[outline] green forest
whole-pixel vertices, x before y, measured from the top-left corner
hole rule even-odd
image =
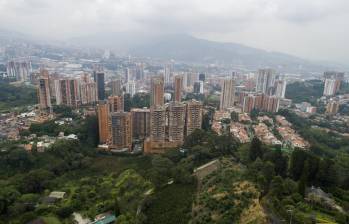
[[[36,104],[37,100],[37,93],[35,88],[34,87],[26,86],[14,86],[2,80],[0,80],[0,111],[7,111],[14,107],[19,107]]]
[[[316,104],[316,100],[320,98],[323,94],[324,85],[322,81],[320,80],[308,80],[310,81],[300,82],[295,82],[287,85],[285,96],[285,98],[290,99],[295,103],[308,102],[314,105]]]
[[[1,142],[0,150],[0,223],[22,224],[40,218],[48,223],[72,224],[74,211],[92,220],[98,214],[110,211],[117,215],[117,223],[143,223],[147,224],[166,223],[254,223],[289,222],[292,217],[292,223],[348,223],[349,197],[349,141],[338,135],[311,128],[311,123],[289,111],[280,111],[312,145],[310,150],[281,151],[278,147],[265,146],[255,137],[250,144],[240,144],[230,135],[219,136],[208,130],[196,130],[186,138],[182,150],[176,149],[170,150],[161,155],[115,155],[96,151],[95,147],[98,141],[96,116],[77,121],[68,127],[58,127],[52,122],[34,125],[29,129],[29,133],[56,135],[57,129],[78,134],[80,141],[59,140],[43,153],[35,152],[29,153],[19,146],[21,142]],[[215,159],[219,161],[219,168],[199,182],[192,174],[194,169]],[[46,198],[53,190],[66,192],[67,197],[53,203],[47,203]],[[312,185],[329,194],[326,200],[310,193]],[[64,108],[54,108],[61,113],[73,115],[71,111]]]

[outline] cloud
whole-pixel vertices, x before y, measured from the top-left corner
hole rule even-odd
[[[301,22],[309,22],[318,20],[322,20],[328,17],[341,15],[347,13],[349,8],[349,1],[345,0],[294,0],[290,1],[282,0],[274,0],[273,2],[274,8],[274,12],[277,17],[296,23]]]
[[[52,31],[55,35],[59,34],[58,30],[61,30],[61,35],[69,35],[75,32],[92,32],[96,30],[111,30],[115,31],[136,30],[145,30],[183,32],[227,32],[234,31],[256,21],[285,20],[294,23],[309,22],[323,19],[323,18],[347,12],[349,4],[347,0],[223,0],[175,0],[73,0],[0,0],[0,11],[1,25],[8,24],[12,26],[19,22],[25,22],[27,29],[34,29],[42,26],[45,30]]]
[[[264,48],[270,48],[271,44],[279,49],[289,52],[300,52],[301,56],[309,56],[310,51],[308,42],[314,34],[322,34],[311,44],[327,50],[328,56],[322,52],[319,58],[333,57],[336,53],[329,50],[336,40],[334,33],[341,33],[340,45],[348,45],[343,41],[349,37],[349,31],[342,31],[349,20],[349,0],[174,0],[41,0],[0,0],[0,28],[12,29],[45,37],[58,39],[101,33],[130,31],[158,33],[189,33],[217,40],[234,41],[245,43]],[[285,34],[297,36],[298,45],[290,38],[285,42]],[[346,53],[339,52],[340,58]],[[330,29],[331,33],[323,32]]]

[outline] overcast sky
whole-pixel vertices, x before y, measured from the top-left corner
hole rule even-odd
[[[349,0],[0,0],[0,28],[10,29],[48,38],[64,39],[76,36],[83,36],[96,32],[145,31],[161,33],[187,33],[199,37],[212,40],[242,43],[253,47],[289,53],[308,59],[336,61],[349,65]]]

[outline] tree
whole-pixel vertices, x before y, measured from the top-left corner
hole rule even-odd
[[[250,146],[250,150],[249,157],[251,161],[255,161],[258,157],[261,158],[263,157],[262,143],[261,142],[257,137],[254,137],[252,141]]]
[[[268,161],[263,164],[262,173],[266,179],[268,183],[270,183],[272,179],[275,175],[275,171],[274,171],[275,169],[274,164]]]
[[[184,147],[191,147],[202,144],[205,141],[207,141],[207,137],[208,137],[206,132],[205,131],[200,129],[195,129],[190,135],[186,137],[184,143]]]
[[[0,187],[0,214],[6,214],[8,209],[15,201],[20,195],[20,194],[15,188],[11,187]]]
[[[124,214],[126,213],[135,214],[138,208],[142,203],[145,198],[153,188],[152,182],[147,181],[134,170],[130,169],[131,170],[127,170],[120,174],[116,181],[115,186],[113,190],[113,194],[116,201],[119,206],[121,213]]]
[[[225,155],[229,155],[233,154],[234,150],[235,152],[237,148],[237,143],[230,134],[228,135],[216,136],[218,137],[214,138],[215,145],[215,149],[218,153],[217,156],[221,155],[221,156]]]
[[[250,114],[251,119],[254,120],[256,119],[259,114],[259,110],[255,109],[253,109]]]
[[[302,176],[298,183],[298,193],[304,197],[305,195],[306,183],[306,179],[305,175],[302,175]]]
[[[292,152],[290,166],[290,173],[293,178],[293,179],[298,180],[302,175],[304,164],[305,160],[307,159],[307,155],[305,151],[297,149]]]
[[[71,107],[64,105],[55,105],[53,108],[53,112],[59,114],[61,118],[62,117],[69,117],[73,118],[76,117]]]
[[[270,186],[270,190],[271,194],[276,196],[279,200],[280,199],[284,191],[284,188],[283,181],[282,177],[278,176],[274,176],[272,180]]]
[[[152,165],[155,170],[160,173],[160,174],[169,176],[170,174],[169,170],[174,166],[173,162],[167,158],[164,157],[160,155],[155,155],[152,160]]]
[[[60,218],[64,219],[69,217],[73,212],[73,208],[69,206],[65,206],[60,208],[56,211],[56,213]]]
[[[40,169],[31,171],[26,175],[25,176],[20,184],[21,184],[21,188],[22,192],[29,193],[40,193],[50,185],[50,182],[54,175],[50,172],[46,170]]]
[[[152,168],[149,173],[150,173],[152,181],[156,184],[155,185],[159,187],[160,186],[166,183],[172,175],[171,170],[174,165],[172,161],[167,158],[163,157],[160,155],[155,155],[152,160]]]
[[[137,108],[150,107],[150,94],[142,93],[136,93],[133,97],[131,102],[132,108]]]
[[[99,134],[97,130],[98,130],[98,121],[96,116],[88,116],[84,122],[79,129],[79,139],[84,143],[92,147],[96,147],[98,145],[98,141],[99,137],[98,134]]]
[[[317,179],[318,184],[322,185],[320,186],[329,187],[336,186],[337,184],[337,174],[334,162],[330,159],[326,158],[320,161],[320,163],[319,170],[316,177]]]
[[[0,159],[0,168],[2,165],[4,169],[9,169],[9,171],[12,171],[13,169],[22,171],[30,169],[34,164],[35,160],[35,159],[32,155],[27,153],[24,149],[14,148],[10,150],[1,158]]]
[[[280,175],[280,176],[284,177],[287,175],[288,161],[287,157],[282,155],[282,151],[279,149],[275,150],[272,150],[264,154],[264,160],[266,160],[271,162],[274,164],[275,168],[276,175]]]

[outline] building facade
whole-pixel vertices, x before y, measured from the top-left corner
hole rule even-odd
[[[127,112],[115,112],[110,114],[110,127],[111,139],[110,148],[118,150],[121,150],[126,149],[131,150],[132,148],[132,122],[131,113]]]
[[[187,102],[186,119],[186,128],[185,132],[186,136],[190,135],[193,131],[197,129],[201,129],[202,126],[203,106],[201,102],[194,100]]]
[[[186,108],[185,104],[176,102],[172,102],[169,107],[169,116],[168,114],[169,120],[168,124],[169,134],[169,138],[168,136],[169,141],[175,142],[179,145],[183,144],[184,138],[186,109]]]
[[[110,108],[110,112],[114,113],[115,112],[123,112],[124,110],[124,97],[122,96],[109,96],[108,99],[109,106]]]
[[[150,109],[146,108],[141,109],[139,108],[133,108],[132,110],[131,108],[132,119],[132,123],[133,127],[132,128],[133,138],[138,139],[145,139],[150,136]]]
[[[41,70],[40,74],[38,90],[39,108],[43,111],[51,111],[52,107],[51,103],[51,99],[49,85],[49,75],[47,70]]]
[[[181,102],[183,87],[183,77],[178,75],[174,77],[174,98],[175,102]]]
[[[150,104],[151,106],[155,106],[155,107],[164,105],[164,82],[162,77],[153,77],[151,80],[151,89]]]
[[[162,106],[158,107],[152,107],[150,110],[150,138],[152,142],[163,142],[165,141],[166,133],[166,108]]]
[[[234,106],[235,98],[235,81],[232,79],[224,79],[222,85],[222,90],[220,98],[220,110],[225,110]]]
[[[274,87],[275,81],[275,74],[274,70],[270,69],[260,69],[258,72],[256,79],[256,92],[258,93],[262,93],[270,95],[271,94],[270,92],[273,87]]]
[[[109,141],[110,134],[109,131],[109,105],[104,101],[100,101],[98,105],[97,106],[98,124],[99,130],[99,140],[100,144],[107,144]]]

